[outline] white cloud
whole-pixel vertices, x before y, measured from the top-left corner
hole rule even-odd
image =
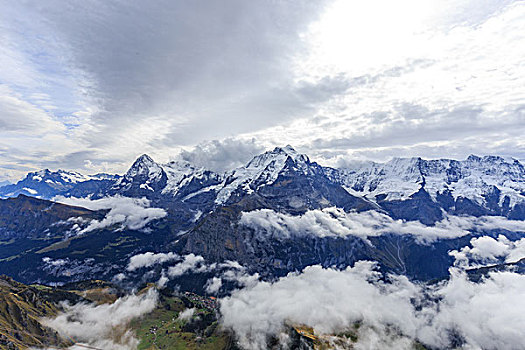
[[[372,1],[365,3],[338,1],[329,6],[319,22],[311,26],[313,50],[308,60],[300,56],[300,76],[306,80],[333,74],[344,74],[351,80],[362,83],[351,86],[346,93],[323,104],[315,117],[307,116],[287,124],[258,132],[255,137],[264,142],[286,142],[308,151],[312,158],[323,162],[335,157],[386,160],[393,156],[451,157],[463,158],[472,153],[512,155],[523,159],[525,149],[519,135],[523,133],[523,66],[519,63],[523,54],[525,5],[520,1],[504,1],[488,0],[481,3],[474,1],[416,1],[408,0],[394,3],[386,1]],[[418,107],[411,110],[405,109],[406,105]]]
[[[212,279],[208,280],[205,286],[205,289],[207,293],[214,294],[218,292],[222,286],[222,279],[218,277],[213,277]]]
[[[421,328],[419,333],[422,341],[442,347],[447,347],[447,331],[454,330],[458,331],[470,347],[476,349],[517,349],[521,347],[525,326],[525,317],[521,311],[525,306],[522,295],[525,284],[525,275],[509,272],[491,273],[489,277],[484,279],[479,283],[471,282],[465,274],[457,271],[452,271],[450,281],[434,291],[434,295],[443,298],[432,311],[431,322]]]
[[[195,308],[188,308],[181,312],[177,318],[179,320],[186,321],[190,320],[193,316],[196,310]]]
[[[24,100],[5,85],[0,84],[0,109],[3,112],[0,118],[0,129],[4,132],[20,132],[31,133],[35,136],[42,136],[46,133],[59,133],[65,131],[65,126],[52,116],[36,106]]]
[[[240,263],[236,261],[227,260],[223,263],[219,264],[219,267],[223,268],[232,269],[243,270],[245,269]]]
[[[203,168],[222,173],[244,165],[257,154],[264,152],[264,147],[257,143],[254,138],[246,140],[231,138],[227,138],[223,140],[213,140],[199,144],[190,150],[182,150],[181,157],[192,164]]]
[[[180,257],[179,255],[172,252],[166,253],[161,253],[145,252],[147,253],[138,254],[131,257],[127,269],[129,271],[133,271],[140,268],[145,267],[150,267],[156,264],[162,264],[166,262],[179,259]]]
[[[289,238],[293,236],[312,235],[322,237],[345,237],[349,235],[357,236],[364,239],[389,233],[414,236],[420,243],[425,244],[432,242],[438,239],[450,239],[464,236],[476,231],[488,231],[496,229],[502,229],[521,232],[525,231],[525,222],[507,219],[503,217],[469,217],[449,216],[431,226],[425,225],[418,221],[395,220],[385,214],[374,211],[368,211],[359,213],[355,212],[346,213],[342,209],[331,207],[320,210],[311,210],[301,215],[295,216],[283,213],[279,213],[269,209],[263,209],[242,213],[240,223],[256,230],[262,235],[279,238]]]
[[[209,293],[214,294],[218,292],[223,285],[223,281],[233,282],[239,287],[249,286],[253,285],[259,281],[260,277],[258,273],[252,274],[248,273],[246,268],[237,262],[228,260],[222,263],[207,263],[203,257],[192,253],[181,256],[174,253],[160,253],[146,252],[148,253],[138,254],[130,258],[127,269],[131,273],[140,268],[148,268],[154,265],[177,261],[174,265],[162,269],[160,276],[156,283],[158,288],[165,288],[170,280],[187,274],[196,274],[213,272],[214,276],[207,281],[203,288]],[[44,258],[45,264],[52,264],[52,261],[48,258]],[[118,275],[121,280],[127,276],[121,273]],[[155,274],[154,270],[150,270],[148,274]]]
[[[112,280],[118,283],[118,282],[122,282],[125,278],[126,280],[126,275],[123,273],[118,273],[118,274],[114,276]]]
[[[57,114],[81,123],[68,123],[71,127],[68,137],[79,145],[80,150],[92,152],[89,160],[99,169],[107,160],[119,160],[112,167],[120,170],[123,161],[130,161],[138,149],[157,157],[166,159],[182,148],[198,144],[205,140],[225,138],[247,130],[254,130],[262,125],[273,124],[309,108],[294,92],[293,75],[289,58],[305,47],[301,35],[312,20],[318,18],[325,2],[306,3],[250,4],[235,0],[220,5],[212,4],[175,3],[167,1],[155,4],[144,4],[138,1],[115,4],[88,4],[78,1],[71,7],[65,7],[58,1],[51,1],[44,7],[3,1],[1,37],[14,38],[0,56],[0,62],[5,64],[0,71],[0,78],[19,90],[29,90],[29,96],[40,96],[45,93],[52,97],[44,105],[58,105]],[[33,86],[43,80],[45,87]]]
[[[223,316],[223,324],[234,329],[243,347],[247,349],[266,349],[266,338],[268,334],[279,334],[285,321],[294,324],[305,324],[314,328],[319,332],[328,333],[344,329],[359,321],[379,327],[389,324],[399,324],[405,333],[414,335],[417,328],[416,320],[411,317],[412,306],[410,299],[417,296],[418,288],[403,277],[395,279],[391,285],[378,281],[379,275],[373,271],[373,263],[359,262],[355,267],[340,271],[314,266],[306,267],[301,274],[290,274],[274,283],[261,282],[253,286],[234,292],[231,296],[222,300],[220,309]],[[248,314],[242,310],[251,310]]]
[[[223,285],[223,281],[234,282],[238,287],[242,287],[253,286],[258,283],[260,279],[260,275],[257,273],[251,274],[247,272],[246,268],[241,265],[235,261],[227,261],[218,265],[218,271],[214,277],[208,280],[205,286],[208,293],[217,293]]]
[[[204,288],[210,293],[215,293],[219,291],[222,286],[222,281],[224,280],[237,282],[238,286],[244,286],[252,283],[258,280],[259,274],[252,275],[248,274],[245,268],[236,261],[228,261],[218,264],[216,263],[208,264],[202,256],[191,253],[190,254],[181,256],[175,253],[161,253],[145,252],[147,253],[138,254],[131,257],[127,267],[127,271],[132,272],[140,268],[148,268],[154,265],[177,261],[174,265],[162,269],[161,274],[156,283],[159,288],[165,288],[170,279],[176,278],[191,273],[197,273],[216,272],[217,275],[208,280]],[[153,270],[148,273],[154,273]]]
[[[164,289],[167,285],[169,281],[169,277],[166,274],[165,270],[163,269],[161,273],[161,277],[159,279],[156,283],[157,287],[160,289]]]
[[[130,321],[152,311],[155,307],[157,303],[158,295],[155,290],[151,289],[147,292],[140,295],[131,295],[120,298],[112,304],[103,304],[99,305],[85,304],[68,305],[64,304],[65,311],[54,318],[43,319],[43,324],[56,330],[60,335],[74,339],[78,342],[101,348],[122,349],[122,350],[135,348],[138,344],[138,340],[134,336],[127,327]]]
[[[516,262],[524,258],[525,258],[525,238],[515,241],[511,241],[503,235],[499,235],[497,239],[487,236],[483,236],[471,239],[470,243],[471,247],[467,246],[457,250],[451,251],[449,254],[455,258],[455,265],[463,267],[478,267],[491,264]]]
[[[191,253],[192,254],[185,255],[183,261],[175,265],[168,268],[168,276],[173,278],[178,277],[190,272],[196,273],[200,273],[209,271],[214,269],[216,265],[214,264],[209,265],[205,264],[204,258],[202,256]]]
[[[293,273],[273,283],[262,282],[234,292],[231,296],[221,300],[222,325],[234,329],[243,349],[265,349],[268,336],[276,336],[283,331],[285,324],[302,324],[313,327],[318,334],[330,334],[350,327],[357,322],[362,323],[355,348],[361,349],[374,348],[401,349],[411,349],[413,340],[417,339],[424,344],[439,348],[450,348],[453,332],[461,337],[465,343],[465,348],[481,349],[520,348],[525,331],[525,317],[521,311],[525,305],[522,296],[522,291],[525,286],[525,276],[510,272],[496,272],[477,283],[470,281],[466,275],[458,270],[452,270],[450,280],[437,285],[429,286],[415,284],[402,276],[390,276],[390,282],[384,282],[374,270],[374,263],[360,262],[353,267],[341,271],[314,266],[307,267],[300,273]]]
[[[245,268],[233,268],[235,269],[230,269],[223,271],[220,277],[225,280],[232,282],[236,282],[239,287],[252,286],[259,282],[261,276],[257,273],[251,274],[247,272]]]
[[[68,259],[58,259],[54,260],[49,257],[45,257],[41,259],[44,263],[49,265],[52,267],[57,267],[66,265],[68,263]]]
[[[91,210],[95,210],[110,209],[102,221],[93,220],[84,228],[78,233],[80,234],[103,228],[110,227],[114,225],[119,225],[120,229],[127,228],[133,230],[144,230],[151,221],[165,217],[167,213],[163,208],[149,208],[150,202],[145,198],[132,198],[116,196],[114,197],[107,197],[95,200],[91,200],[86,198],[81,198],[57,196],[52,200],[65,204],[84,207]]]

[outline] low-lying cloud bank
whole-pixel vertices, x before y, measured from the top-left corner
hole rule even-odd
[[[413,283],[403,276],[388,276],[388,283],[380,279],[381,275],[375,271],[375,264],[370,262],[358,262],[355,266],[341,271],[319,266],[311,266],[296,274],[290,274],[273,283],[260,282],[236,291],[229,297],[223,299],[220,307],[223,325],[234,330],[243,349],[266,349],[269,336],[278,337],[285,329],[285,324],[305,325],[313,327],[318,334],[329,334],[345,330],[360,322],[356,349],[380,348],[385,349],[412,349],[414,339],[431,347],[448,348],[459,341],[467,349],[517,349],[522,347],[525,330],[525,300],[522,295],[525,288],[525,276],[510,272],[494,272],[477,283],[470,281],[465,273],[457,269],[452,269],[450,280],[434,286],[425,286]]]
[[[525,258],[525,238],[515,241],[510,241],[505,235],[499,235],[497,239],[487,236],[483,236],[471,239],[470,243],[471,247],[467,246],[457,250],[452,251],[448,254],[455,257],[455,265],[464,268],[474,268],[492,264],[513,263]]]
[[[82,234],[91,231],[116,225],[120,225],[120,229],[145,230],[146,225],[150,223],[151,221],[165,217],[167,213],[163,208],[151,208],[149,199],[143,198],[133,198],[117,196],[113,197],[107,197],[95,200],[85,198],[81,198],[57,196],[53,199],[54,201],[70,205],[83,207],[92,210],[100,210],[109,209],[109,211],[102,220],[93,220],[88,223],[86,227],[79,228],[78,234]]]
[[[161,265],[170,262],[175,261],[176,263],[167,269],[167,275],[171,277],[178,277],[191,272],[196,273],[200,273],[214,270],[217,266],[217,264],[206,264],[205,260],[202,256],[191,253],[186,255],[181,256],[173,252],[163,253],[146,252],[132,256],[129,260],[128,265],[126,269],[129,273],[141,268],[149,268],[155,265]]]
[[[167,269],[162,270],[161,277],[157,283],[158,287],[163,288],[170,279],[179,277],[189,273],[206,273],[211,272],[216,275],[209,279],[204,287],[206,292],[210,294],[217,294],[221,289],[225,281],[230,282],[234,282],[237,287],[243,287],[257,283],[260,277],[258,273],[253,274],[249,274],[244,266],[235,261],[226,261],[223,263],[207,263],[202,256],[191,253],[182,257],[181,261]]]
[[[201,273],[209,271],[215,268],[216,264],[207,265],[203,257],[199,255],[195,255],[192,253],[184,256],[182,261],[175,265],[168,268],[168,276],[173,278],[181,276],[190,272],[197,273]]]
[[[291,325],[305,325],[313,327],[317,335],[328,335],[353,329],[357,335],[357,342],[346,339],[348,347],[359,349],[413,349],[414,343],[418,342],[431,348],[496,349],[520,349],[525,335],[525,300],[522,295],[525,288],[525,276],[511,271],[492,272],[477,281],[470,280],[464,269],[497,261],[512,262],[525,257],[525,238],[512,242],[501,234],[498,238],[483,236],[471,239],[470,245],[451,253],[456,259],[455,267],[451,268],[449,280],[431,285],[413,282],[404,276],[380,274],[375,262],[361,261],[343,270],[315,265],[305,268],[302,272],[292,273],[273,282],[260,281],[258,274],[250,275],[242,265],[233,261],[209,264],[199,255],[190,254],[183,256],[172,253],[143,253],[131,257],[127,269],[128,274],[166,263],[157,286],[162,287],[171,279],[189,273],[214,272],[205,287],[208,293],[218,293],[225,283],[235,282],[240,288],[220,301],[221,325],[234,331],[243,349],[267,349],[270,337],[285,343],[291,339],[284,334]],[[147,294],[122,298],[112,305],[83,305],[67,306],[65,313],[45,323],[63,335],[100,348],[124,349],[135,348],[138,343],[126,326],[130,320],[150,311],[155,307],[157,294],[151,289]],[[46,259],[50,265],[61,265],[62,261]]]
[[[215,276],[209,279],[204,287],[207,293],[212,294],[217,294],[223,286],[223,282],[233,282],[237,287],[242,287],[255,284],[259,281],[259,273],[252,274],[248,273],[246,268],[235,261],[226,261],[222,263],[207,263],[203,257],[192,253],[182,256],[172,252],[164,253],[159,253],[147,252],[132,256],[126,269],[128,273],[133,273],[140,269],[148,269],[156,265],[165,265],[161,271],[161,275],[157,282],[157,287],[164,288],[171,279],[177,278],[189,273],[213,273]],[[114,277],[120,281],[127,277],[126,273],[121,273]],[[58,263],[50,260],[46,263]],[[151,270],[144,275],[155,272]]]
[[[130,321],[152,311],[155,307],[159,296],[155,290],[151,289],[148,292],[140,295],[131,295],[120,298],[112,304],[104,304],[100,305],[86,304],[64,305],[65,311],[55,318],[44,319],[43,324],[54,329],[62,336],[75,341],[75,342],[103,349],[133,349],[137,347],[138,341],[127,327]],[[82,348],[73,346],[72,349]]]
[[[177,254],[172,252],[166,253],[161,253],[145,252],[147,253],[138,254],[131,257],[127,269],[129,271],[134,271],[140,268],[146,267],[150,267],[157,264],[162,264],[166,262],[176,260],[181,257]]]
[[[474,232],[481,232],[490,230],[501,229],[517,232],[525,232],[525,221],[510,220],[506,218],[494,216],[475,217],[449,216],[432,226],[428,226],[418,221],[395,220],[385,214],[374,211],[368,211],[359,213],[353,212],[346,213],[341,209],[333,207],[320,210],[311,210],[298,217],[283,213],[279,213],[269,209],[263,209],[242,213],[240,223],[260,232],[264,231],[269,236],[279,238],[289,238],[295,236],[344,237],[351,235],[360,237],[364,239],[385,234],[413,235],[419,243],[427,244],[440,239],[450,239],[464,236]]]

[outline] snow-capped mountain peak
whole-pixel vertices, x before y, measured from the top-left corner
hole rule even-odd
[[[167,176],[161,165],[155,162],[151,157],[146,154],[143,154],[135,160],[135,161],[126,173],[112,188],[112,192],[130,195],[138,195],[147,191],[154,192],[163,188],[166,182]]]
[[[219,183],[221,179],[221,175],[201,167],[197,167],[187,161],[181,160],[176,160],[163,165],[163,169],[165,170],[168,179],[166,187],[161,191],[164,193],[170,193],[177,196],[183,187],[190,187],[193,183],[194,187],[197,183],[200,184],[194,188],[198,191],[215,189],[215,185]],[[188,191],[182,191],[188,196]]]
[[[126,173],[125,178],[133,178],[137,176],[146,176],[151,181],[155,181],[159,179],[162,175],[163,171],[161,166],[154,161],[151,157],[146,154],[144,154],[137,158],[137,159]]]
[[[51,198],[57,194],[69,190],[78,184],[92,180],[96,181],[107,180],[114,180],[116,176],[105,174],[85,175],[77,172],[58,169],[57,171],[52,171],[47,169],[37,171],[28,173],[26,177],[14,184],[7,185],[0,188],[0,197],[14,197],[20,194],[28,195],[43,198]]]
[[[166,164],[159,164],[147,155],[141,155],[133,164],[127,172],[125,176],[111,188],[110,194],[118,194],[128,196],[145,196],[148,198],[159,198],[163,196],[178,197],[183,197],[214,188],[210,188],[222,181],[219,175],[203,168],[196,167],[184,160],[180,160],[172,161]]]
[[[310,163],[308,156],[297,152],[294,148],[289,145],[282,147],[277,147],[272,150],[256,156],[245,166],[234,170],[235,171],[242,169],[251,169],[257,172],[261,172],[265,170],[272,170],[272,172],[280,172],[285,166],[287,161],[292,162],[295,166],[302,167],[307,167]]]
[[[180,159],[166,164],[159,164],[146,154],[138,157],[123,177],[103,174],[87,175],[62,170],[54,171],[47,169],[30,173],[15,185],[8,185],[0,188],[0,197],[11,197],[22,194],[44,198],[52,198],[57,195],[87,196],[92,195],[96,197],[118,195],[133,197],[143,197],[163,203],[179,203],[203,212],[215,206],[225,204],[254,192],[264,195],[285,191],[282,186],[293,192],[294,184],[306,185],[314,183],[320,188],[331,188],[335,197],[341,186],[354,197],[363,197],[388,210],[399,208],[398,216],[411,219],[432,215],[439,221],[441,211],[458,214],[497,215],[523,217],[525,210],[525,168],[518,160],[494,156],[479,156],[471,155],[464,160],[443,159],[427,160],[418,157],[410,158],[394,158],[387,162],[364,162],[349,164],[340,169],[324,168],[289,146],[277,147],[254,157],[245,165],[225,174],[218,174]],[[421,205],[429,207],[419,216],[414,213]]]
[[[420,170],[422,158],[394,158],[388,162],[384,163],[368,162],[351,165],[337,172],[341,178],[339,180],[348,191],[354,193],[359,193],[365,196],[369,199],[374,199],[379,195],[386,195],[385,200],[403,200],[419,190],[423,182],[423,177]]]
[[[497,156],[486,156],[482,157],[471,155],[462,161],[448,159],[426,160],[419,158],[395,158],[385,163],[377,163],[371,162],[347,167],[339,171],[340,181],[344,186],[371,199],[381,196],[386,200],[406,200],[423,187],[434,200],[438,194],[450,193],[454,199],[460,198],[467,198],[484,207],[487,196],[498,191],[500,206],[507,196],[511,208],[517,203],[525,201],[525,167],[516,159],[507,159]]]
[[[222,187],[219,191],[217,196],[216,203],[221,204],[226,202],[234,191],[240,188],[247,193],[251,193],[259,187],[273,184],[281,174],[287,171],[297,171],[306,174],[311,173],[313,164],[306,155],[298,153],[292,146],[288,145],[284,147],[277,147],[272,150],[256,156],[244,166],[236,169],[227,175]]]
[[[287,146],[280,148],[282,147],[276,147],[273,151],[281,154],[285,154],[295,162],[310,163],[310,161],[309,157],[305,154],[298,153],[291,145],[287,145]]]
[[[58,181],[68,183],[76,183],[86,181],[94,177],[89,175],[84,175],[80,173],[71,171],[67,171],[60,169],[54,172],[48,169],[44,169],[35,172],[27,173],[26,179],[32,180],[37,182],[48,181],[48,183],[52,181]]]

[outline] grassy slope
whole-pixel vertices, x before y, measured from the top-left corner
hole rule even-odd
[[[217,350],[230,348],[231,338],[230,334],[220,331],[217,326],[217,321],[213,310],[206,307],[198,302],[190,301],[185,298],[162,296],[159,305],[153,312],[138,320],[133,322],[132,326],[135,331],[137,337],[140,339],[139,350],[153,349],[188,349]],[[195,307],[196,310],[192,318],[186,321],[178,319],[178,315],[188,307]]]
[[[29,347],[45,347],[49,346],[64,347],[72,344],[70,340],[62,338],[53,330],[42,325],[40,319],[44,317],[52,317],[61,312],[60,302],[66,300],[72,303],[91,301],[97,303],[110,303],[116,301],[118,291],[114,289],[112,285],[102,281],[89,281],[68,285],[61,289],[38,285],[27,285],[17,282],[6,276],[0,276],[0,349],[25,349]]]
[[[60,310],[57,304],[59,300],[69,300],[74,301],[79,299],[76,295],[61,291],[57,291],[51,288],[40,286],[27,286],[3,276],[0,279],[0,349],[23,349],[32,346],[39,346],[52,345],[61,346],[70,345],[70,342],[62,338],[54,331],[42,325],[39,320],[42,317],[51,317],[56,315]]]

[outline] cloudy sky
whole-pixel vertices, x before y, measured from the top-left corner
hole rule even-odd
[[[289,144],[324,164],[332,165],[343,159],[386,160],[393,156],[410,156],[463,158],[470,153],[525,157],[525,2],[505,0],[470,0],[264,1],[66,1],[0,1],[0,180],[18,178],[26,171],[44,168],[62,168],[91,173],[100,171],[123,172],[137,155],[147,153],[160,162],[178,156],[213,163],[216,168],[236,166],[267,147]]]

